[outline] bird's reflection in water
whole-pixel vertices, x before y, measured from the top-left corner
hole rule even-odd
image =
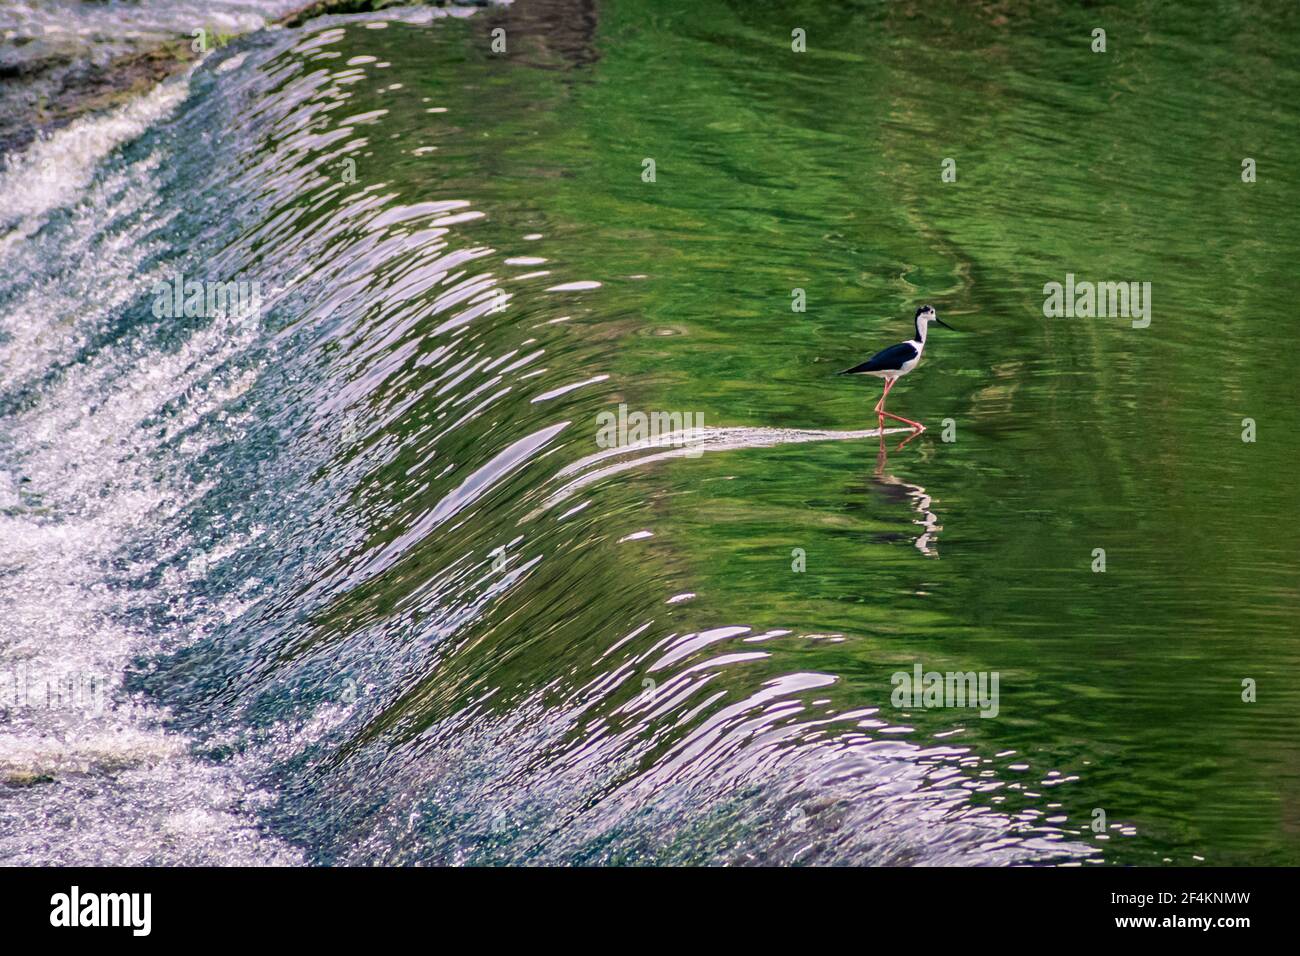
[[[888,502],[906,505],[919,516],[913,521],[925,530],[913,539],[913,545],[927,557],[938,557],[937,544],[938,533],[943,529],[938,517],[932,509],[932,496],[920,485],[909,483],[887,472],[888,451],[882,434],[873,477],[875,487]],[[920,433],[915,433],[899,445],[897,451],[901,449]]]

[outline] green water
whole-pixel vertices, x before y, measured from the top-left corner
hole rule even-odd
[[[213,54],[98,173],[67,172],[84,211],[13,233],[0,302],[13,361],[0,384],[0,443],[23,483],[4,513],[14,528],[18,635],[0,644],[75,664],[86,651],[43,631],[51,579],[82,609],[125,597],[82,626],[121,659],[125,689],[163,704],[186,759],[141,783],[127,754],[77,779],[102,805],[103,862],[230,859],[225,829],[176,849],[151,830],[159,801],[178,806],[215,767],[244,783],[256,828],[313,863],[879,863],[1300,864],[1300,690],[1296,358],[1300,9],[1288,4],[800,3],[522,0],[467,16],[329,19],[243,37]],[[232,336],[154,317],[147,294],[158,277],[179,271],[263,282],[269,303],[261,325]],[[32,723],[18,773],[60,782],[24,790],[0,857],[45,862],[84,858],[67,849],[63,768],[40,760],[50,728]],[[869,435],[880,383],[835,373],[912,334],[911,315],[928,302],[956,329],[932,328],[923,363],[891,392],[889,409],[930,426],[904,446]],[[893,675],[918,667],[999,677],[996,717],[969,708],[893,706]],[[1149,319],[1044,316],[1045,284],[1077,281],[1150,283]],[[601,448],[600,418],[620,407],[703,419],[703,440],[683,449]],[[80,269],[105,293],[102,315],[47,290]],[[95,561],[73,548],[91,515]]]
[[[941,710],[907,713],[918,740],[952,730],[1010,785],[995,801],[1061,819],[1114,863],[1300,863],[1298,725],[1296,412],[1297,193],[1290,161],[1299,146],[1300,31],[1295,8],[1155,4],[1078,9],[1072,5],[601,3],[587,63],[544,73],[529,37],[519,58],[481,66],[511,119],[497,132],[492,187],[513,192],[521,224],[534,209],[563,241],[565,263],[608,284],[570,324],[620,390],[573,405],[579,424],[621,399],[634,408],[700,412],[708,425],[838,429],[870,427],[876,385],[831,374],[910,334],[910,312],[930,301],[962,334],[934,329],[923,367],[895,390],[891,406],[932,430],[880,464],[872,441],[784,445],[650,465],[596,486],[583,559],[592,569],[587,618],[637,624],[634,608],[684,633],[732,623],[793,633],[762,645],[772,656],[726,668],[733,693],[794,671],[835,675],[835,685],[808,695],[840,710],[887,703],[890,674],[920,660],[929,669],[999,671],[1002,712],[989,721]],[[1078,279],[1151,282],[1151,325],[1139,329],[1123,318],[1044,318],[1044,283]],[[696,593],[693,601],[654,611],[651,594]],[[1109,840],[1090,835],[1095,807],[1107,812]],[[806,29],[808,52],[791,52],[791,28]],[[1090,50],[1093,27],[1107,29],[1107,53]],[[1256,160],[1257,182],[1241,181],[1244,157]],[[806,290],[807,311],[791,311],[792,289]],[[1258,701],[1242,702],[1245,678],[1257,682]],[[942,182],[943,159],[955,159],[956,182]],[[793,548],[805,550],[806,572],[792,572]],[[642,159],[655,160],[656,182],[642,181]],[[653,539],[614,544],[644,525]],[[917,547],[923,519],[942,528]],[[1243,442],[1243,418],[1255,420],[1256,441]],[[952,419],[955,441],[942,440],[941,420]]]
[[[892,407],[932,428],[879,466],[873,442],[831,442],[737,451],[651,466],[596,486],[583,559],[592,569],[584,611],[593,628],[653,613],[681,632],[732,624],[793,632],[723,678],[742,686],[803,670],[836,676],[835,685],[811,695],[841,710],[887,702],[890,674],[922,660],[927,669],[999,671],[1003,703],[996,720],[909,711],[918,738],[952,731],[1010,782],[1009,797],[1086,833],[1098,807],[1112,824],[1107,841],[1084,837],[1116,863],[1297,863],[1298,589],[1295,372],[1296,192],[1290,161],[1300,143],[1295,101],[1300,53],[1295,10],[1150,4],[1082,10],[1067,4],[1006,4],[982,13],[966,4],[832,5],[602,3],[586,64],[542,72],[542,41],[524,37],[518,59],[474,64],[509,119],[494,131],[493,181],[522,223],[542,216],[575,270],[607,282],[570,328],[620,391],[575,404],[580,425],[619,399],[636,408],[700,412],[707,424],[836,429],[870,427],[876,386],[831,374],[909,333],[908,316],[930,301],[962,334],[934,330],[923,368],[895,390]],[[1151,282],[1151,325],[1138,329],[1124,318],[1044,318],[1043,284],[1078,279]],[[654,612],[646,581],[664,595],[694,591],[693,601]],[[790,29],[806,29],[808,52],[791,52]],[[1093,26],[1107,29],[1107,53],[1090,50]],[[920,520],[942,527],[919,550]],[[806,290],[807,311],[791,312],[792,289]],[[1257,182],[1241,181],[1244,157],[1256,160]],[[1257,682],[1258,701],[1242,702],[1243,679]],[[941,181],[943,159],[955,159],[956,182]],[[614,544],[645,525],[652,540]],[[792,572],[793,548],[805,550],[806,572]],[[1243,442],[1243,418],[1255,419],[1257,440]],[[656,182],[643,182],[642,159],[655,160]],[[942,441],[941,420],[952,419],[955,441]],[[1105,549],[1105,573],[1093,572],[1096,548]],[[478,110],[478,84],[462,95]]]
[[[1300,292],[1292,156],[1300,143],[1295,102],[1300,46],[1294,12],[1228,13],[1230,5],[1086,9],[1034,3],[984,13],[965,5],[601,4],[589,34],[568,22],[531,35],[523,3],[513,54],[491,57],[484,23],[452,24],[429,55],[426,36],[387,31],[382,55],[428,56],[436,76],[382,100],[417,131],[424,95],[483,131],[442,148],[434,168],[391,169],[411,190],[468,191],[492,211],[484,241],[537,228],[570,277],[603,281],[570,315],[548,358],[564,353],[567,381],[604,373],[610,381],[565,398],[576,452],[592,453],[596,416],[616,405],[701,414],[706,425],[834,429],[871,428],[876,385],[832,374],[909,333],[912,310],[931,301],[961,334],[935,329],[923,368],[896,389],[891,406],[932,429],[881,463],[872,440],[741,449],[636,468],[591,487],[592,507],[574,517],[567,572],[531,582],[455,680],[456,661],[443,665],[435,694],[413,696],[395,711],[420,727],[467,702],[448,688],[476,687],[475,666],[535,688],[541,674],[578,685],[591,674],[591,650],[653,621],[640,641],[731,625],[790,632],[760,645],[725,638],[690,659],[762,649],[768,656],[723,666],[716,683],[736,699],[784,675],[813,672],[835,680],[799,697],[814,714],[875,707],[913,742],[971,747],[979,771],[1005,783],[988,802],[1025,822],[1049,819],[1118,863],[1300,863],[1297,651],[1296,325],[1287,308]],[[892,712],[890,675],[920,661],[926,669],[999,672],[1001,713],[988,721],[950,710]],[[1079,280],[1151,282],[1151,321],[1043,317],[1044,285]],[[791,28],[806,30],[807,53],[791,51]],[[1107,53],[1090,50],[1096,25],[1107,29]],[[1097,807],[1107,814],[1106,840],[1090,829]],[[1256,160],[1257,182],[1241,181],[1244,157]],[[1258,701],[1242,702],[1245,678],[1257,683]],[[1243,442],[1243,418],[1255,419],[1257,440]],[[807,311],[792,311],[792,290],[804,289]]]

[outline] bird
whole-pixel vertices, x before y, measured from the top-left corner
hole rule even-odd
[[[910,426],[916,435],[925,430],[924,424],[885,411],[885,402],[890,391],[897,380],[915,368],[920,362],[926,343],[928,326],[932,321],[952,331],[956,331],[941,320],[932,305],[922,305],[915,313],[915,338],[886,348],[860,364],[839,373],[849,375],[861,374],[875,376],[885,380],[884,390],[874,410],[878,419],[878,424],[883,436],[884,419],[888,417]]]

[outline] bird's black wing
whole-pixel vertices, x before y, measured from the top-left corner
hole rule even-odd
[[[896,369],[917,356],[917,350],[912,344],[905,342],[894,345],[879,352],[864,362],[852,368],[844,370],[838,374],[855,374]]]

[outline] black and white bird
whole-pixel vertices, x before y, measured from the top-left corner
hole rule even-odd
[[[897,380],[912,370],[920,363],[926,343],[928,325],[933,321],[951,330],[953,329],[941,320],[932,306],[924,305],[915,312],[915,338],[892,346],[877,353],[864,362],[838,374],[860,374],[876,376],[885,380],[884,391],[874,410],[877,415],[879,428],[883,431],[885,416],[907,424],[917,433],[926,430],[923,424],[885,411],[884,405],[890,391]]]

